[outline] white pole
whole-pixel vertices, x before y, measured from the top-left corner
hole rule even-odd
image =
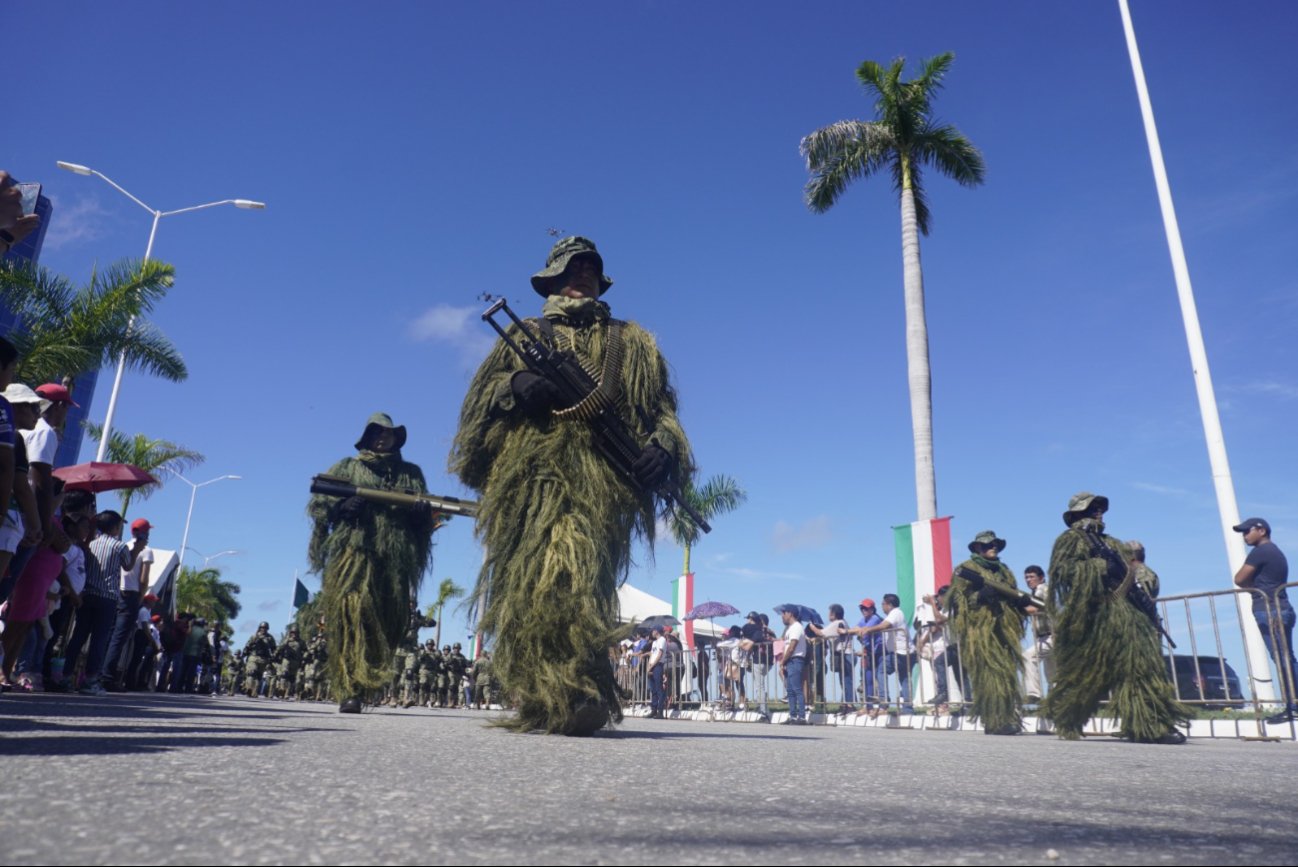
[[[1215,489],[1230,573],[1232,577],[1244,563],[1246,552],[1242,536],[1231,528],[1239,522],[1239,513],[1207,358],[1186,260],[1145,78],[1127,0],[1118,0],[1135,81],[1184,323]],[[1265,645],[1252,614],[1251,597],[1248,607],[1240,601],[1240,612],[1247,640],[1250,672],[1254,695],[1265,702],[1277,699],[1275,684],[1271,677]]]
[[[105,462],[111,434],[116,405],[122,382],[126,358],[126,352],[125,347],[119,357],[113,385],[103,427],[95,461]],[[142,267],[150,260],[158,226],[162,213],[154,210],[154,217],[143,261]],[[127,330],[128,337],[136,319],[133,315],[128,323]],[[183,548],[181,555],[183,561]]]

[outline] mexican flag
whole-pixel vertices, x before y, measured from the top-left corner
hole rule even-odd
[[[950,583],[953,568],[950,539],[950,523],[952,519],[948,516],[893,527],[897,569],[897,594],[900,598],[902,611],[909,618],[923,595],[935,593],[937,589]]]

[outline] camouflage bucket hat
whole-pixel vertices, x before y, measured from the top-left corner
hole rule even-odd
[[[1106,497],[1086,492],[1080,492],[1071,497],[1067,510],[1063,515],[1064,523],[1069,527],[1094,505],[1098,503],[1104,511],[1108,510],[1109,502]]]
[[[404,445],[407,438],[406,428],[402,426],[396,426],[388,414],[380,412],[374,414],[370,417],[362,434],[354,446],[358,450],[363,449],[365,441],[375,430],[382,428],[393,431],[395,436],[394,450],[400,450]]]
[[[995,547],[998,553],[1006,547],[1006,541],[997,537],[996,533],[991,530],[986,530],[979,533],[972,542],[968,543],[968,549],[973,553],[978,554],[986,547],[990,545]]]
[[[543,297],[548,297],[552,292],[556,279],[562,275],[573,258],[580,255],[590,255],[598,262],[597,267],[600,272],[600,296],[613,284],[613,280],[603,273],[604,266],[603,261],[594,243],[588,239],[578,236],[570,236],[559,241],[554,245],[548,256],[545,268],[533,275],[530,279],[535,292]]]

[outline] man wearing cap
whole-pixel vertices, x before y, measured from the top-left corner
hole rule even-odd
[[[1141,586],[1152,599],[1156,599],[1160,591],[1160,581],[1156,572],[1146,565],[1146,551],[1143,543],[1137,540],[1129,540],[1123,543],[1125,553],[1130,563],[1135,582]]]
[[[532,277],[532,289],[545,299],[541,319],[531,321],[530,329],[556,348],[571,354],[599,383],[599,390],[642,446],[631,481],[600,453],[589,423],[561,401],[557,387],[528,370],[503,340],[498,342],[476,374],[465,400],[449,466],[468,487],[482,494],[476,530],[487,550],[474,595],[485,607],[482,628],[495,638],[495,673],[505,693],[517,698],[518,716],[508,724],[517,729],[586,736],[622,716],[607,648],[619,639],[617,588],[628,572],[633,538],[653,539],[657,508],[652,491],[673,475],[684,486],[693,472],[689,446],[676,415],[676,397],[654,337],[634,323],[615,320],[601,297],[612,284],[594,243],[574,236],[555,243],[544,269]]]
[[[999,558],[1007,543],[992,531],[988,530],[978,534],[967,547],[973,556],[955,568],[946,602],[948,615],[972,689],[972,715],[981,720],[986,734],[1013,735],[1022,731],[1022,712],[1019,680],[1023,669],[1020,647],[1024,632],[1026,597],[1019,593],[1014,574]]]
[[[1119,540],[1105,534],[1104,516],[1110,506],[1107,498],[1086,491],[1073,496],[1062,519],[1068,528],[1055,542],[1049,567],[1050,615],[1055,640],[1056,680],[1042,705],[1043,715],[1052,721],[1060,738],[1079,740],[1083,730],[1106,696],[1111,696],[1110,708],[1120,720],[1120,734],[1128,740],[1147,743],[1183,744],[1186,736],[1176,728],[1188,720],[1190,711],[1178,701],[1163,658],[1157,626],[1127,598],[1135,580]]]
[[[129,665],[133,636],[138,623],[141,599],[148,592],[151,568],[155,558],[152,549],[147,547],[152,526],[146,519],[140,518],[132,522],[131,531],[136,553],[134,559],[121,573],[120,595],[116,621],[108,652],[104,682],[105,688],[111,691],[121,691],[129,688],[129,681],[122,677],[124,667]]]
[[[1244,541],[1253,548],[1234,578],[1236,586],[1253,591],[1253,613],[1267,648],[1276,664],[1284,695],[1288,697],[1285,710],[1267,720],[1268,724],[1282,724],[1298,718],[1298,671],[1292,642],[1296,614],[1287,595],[1288,570],[1286,557],[1270,537],[1271,529],[1266,519],[1250,518],[1232,528],[1243,535]]]
[[[356,496],[343,499],[313,494],[307,511],[314,524],[307,554],[310,570],[322,574],[322,607],[329,648],[328,664],[334,696],[340,700],[339,712],[360,713],[362,693],[385,685],[395,650],[405,634],[409,623],[409,604],[431,562],[432,534],[438,523],[432,509],[375,503]],[[383,412],[371,416],[355,446],[358,456],[344,458],[327,472],[357,486],[427,493],[423,470],[400,455],[408,433]]]

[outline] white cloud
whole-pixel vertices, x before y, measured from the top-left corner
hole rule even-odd
[[[806,521],[796,527],[783,520],[777,521],[773,531],[772,541],[776,550],[783,553],[794,550],[823,547],[830,542],[832,535],[829,516],[822,515]]]
[[[280,607],[282,600],[275,599],[261,602],[257,607],[261,611],[269,612],[274,611]]]
[[[1141,490],[1153,493],[1181,497],[1186,497],[1192,495],[1190,491],[1184,489],[1161,485],[1153,483],[1139,482],[1133,482],[1132,487]]]
[[[53,208],[50,225],[45,234],[44,249],[55,250],[72,245],[96,240],[106,234],[110,215],[100,204],[97,198],[85,197],[66,204],[59,197],[50,197]]]
[[[408,324],[407,333],[412,340],[445,344],[458,350],[465,359],[475,362],[481,360],[494,345],[494,340],[480,320],[481,309],[477,306],[454,306],[438,303]]]

